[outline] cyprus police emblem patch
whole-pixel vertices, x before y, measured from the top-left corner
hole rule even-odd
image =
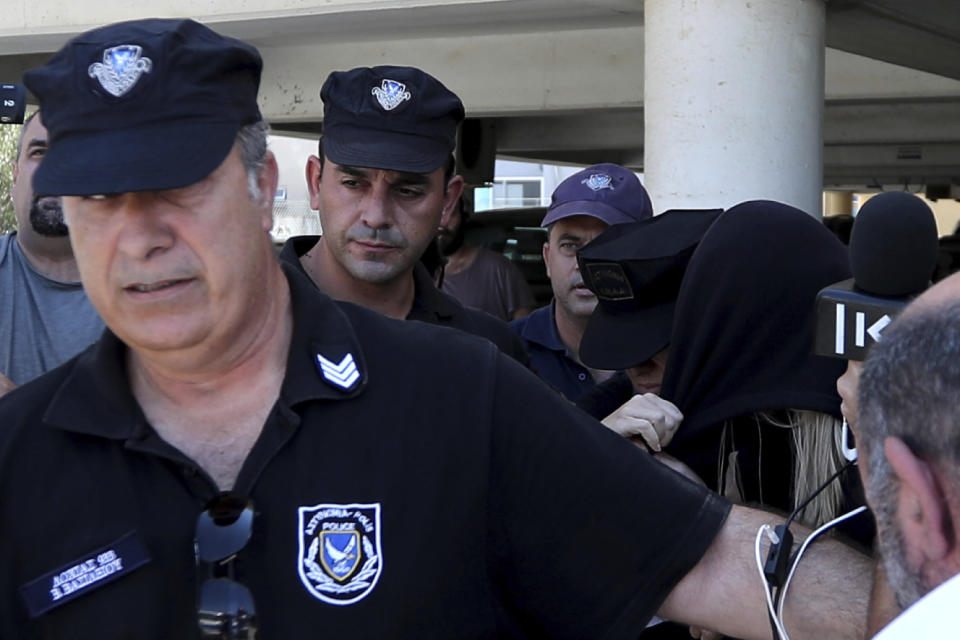
[[[302,582],[310,594],[328,604],[347,605],[355,603],[367,596],[377,584],[383,566],[380,536],[380,503],[366,504],[320,504],[310,507],[300,507],[298,511],[299,523],[299,539],[298,571]]]
[[[596,173],[581,181],[582,184],[586,184],[591,190],[596,191],[603,189],[609,189],[614,190],[612,179],[609,175],[602,173]]]
[[[88,69],[89,76],[97,79],[102,87],[113,96],[120,97],[132,89],[143,73],[149,73],[153,65],[151,59],[142,55],[142,48],[137,45],[124,44],[106,49],[103,53],[103,61],[91,64]]]
[[[407,91],[405,84],[389,79],[383,79],[380,86],[372,88],[371,93],[376,97],[377,101],[384,110],[389,111],[393,110],[405,101],[411,99],[411,93]]]

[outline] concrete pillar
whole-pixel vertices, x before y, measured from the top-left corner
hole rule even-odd
[[[744,200],[763,198],[788,203],[819,217],[821,210],[822,172],[822,121],[824,97],[824,29],[825,11],[824,0],[645,0],[644,117],[645,121],[644,170],[655,213],[671,208],[728,207]]]

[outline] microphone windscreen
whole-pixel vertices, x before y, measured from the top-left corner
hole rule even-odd
[[[851,267],[856,287],[868,293],[884,296],[907,296],[923,291],[929,284],[937,261],[938,249],[938,230],[932,210],[921,198],[907,192],[885,192],[872,197],[860,208],[854,223],[850,243]]]

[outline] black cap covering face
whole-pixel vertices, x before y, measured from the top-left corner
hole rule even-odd
[[[840,360],[813,355],[816,295],[823,287],[851,276],[847,249],[821,222],[793,207],[772,201],[751,201],[737,205],[720,216],[701,241],[689,263],[677,301],[669,358],[660,395],[676,404],[685,418],[670,447],[675,451],[689,437],[728,418],[759,411],[785,409],[807,409],[838,415],[840,401],[835,385],[846,364]]]
[[[639,222],[613,225],[578,252],[579,267],[585,284],[598,297],[598,304],[589,320],[580,344],[580,358],[588,366],[600,369],[624,369],[645,363],[669,344],[675,304],[686,267],[698,243],[721,213],[721,209],[671,210]]]
[[[39,100],[49,138],[49,150],[33,178],[37,195],[89,195],[178,188],[197,182],[212,173],[228,155],[240,128],[262,119],[256,101],[262,63],[255,47],[221,35],[192,20],[145,19],[108,25],[79,35],[66,44],[43,67],[25,72],[24,82]]]
[[[455,148],[457,127],[464,118],[464,108],[459,98],[434,77],[416,68],[397,66],[379,66],[371,68],[358,68],[330,73],[321,90],[321,98],[324,104],[323,139],[323,153],[336,164],[418,173],[429,173],[443,166]]]

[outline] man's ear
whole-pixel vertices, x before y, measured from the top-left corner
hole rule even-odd
[[[260,205],[264,213],[264,223],[266,231],[271,229],[273,224],[273,205],[276,193],[278,182],[278,167],[275,156],[268,150],[264,158],[264,163],[258,175],[258,187],[260,191]]]
[[[551,277],[550,270],[550,264],[549,257],[550,253],[549,236],[547,241],[543,243],[542,252],[542,256],[546,272],[547,277],[550,278]]]
[[[951,520],[945,496],[932,467],[925,461],[917,457],[901,439],[894,437],[887,437],[884,442],[884,452],[899,482],[896,517],[906,544],[928,561],[939,562],[951,552],[954,542]]]
[[[308,159],[305,169],[305,173],[307,185],[310,196],[309,200],[311,209],[319,211],[320,207],[320,182],[322,175],[323,165],[317,155],[311,155]]]
[[[454,207],[459,206],[459,201],[463,191],[464,184],[462,176],[454,175],[447,184],[447,189],[444,198],[444,203],[439,227],[446,227],[450,220]]]
[[[15,160],[11,162],[12,178],[11,184],[15,184],[17,180],[18,176],[19,170],[18,162]]]

